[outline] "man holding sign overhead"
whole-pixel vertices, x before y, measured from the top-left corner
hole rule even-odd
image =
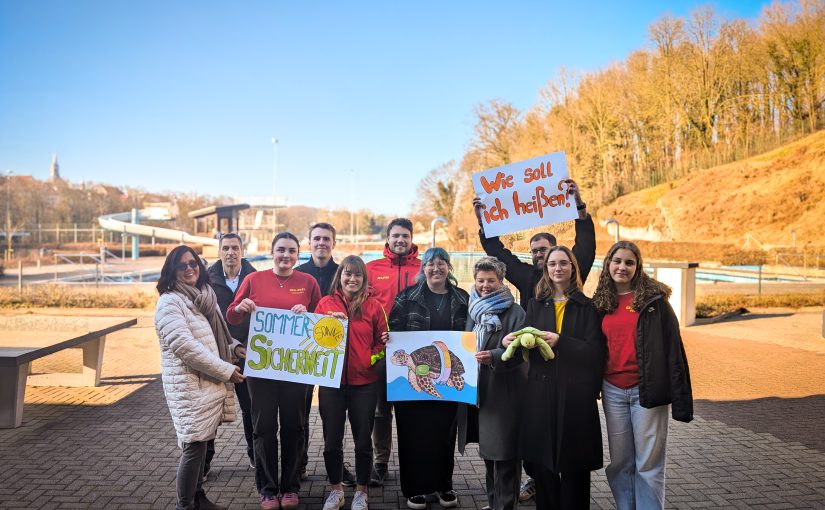
[[[546,231],[535,234],[530,240],[530,249],[532,256],[532,265],[522,261],[503,245],[498,235],[575,219],[575,244],[572,250],[579,262],[582,282],[586,280],[595,259],[595,230],[593,222],[580,195],[578,185],[569,177],[564,153],[559,152],[483,171],[473,175],[473,183],[477,195],[472,202],[480,226],[479,237],[485,253],[500,260],[507,266],[506,279],[516,286],[520,294],[520,304],[525,310],[529,300],[535,296],[535,288],[541,277],[542,268],[548,250],[557,244],[554,236]]]

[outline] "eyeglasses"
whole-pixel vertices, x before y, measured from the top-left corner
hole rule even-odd
[[[556,261],[552,261],[547,263],[547,267],[551,269],[553,269],[558,266],[559,268],[564,269],[568,268],[571,265],[570,262],[564,261],[554,262]]]
[[[175,265],[175,269],[178,271],[184,271],[188,268],[195,270],[194,269],[198,268],[198,262],[195,260],[190,260],[188,263],[182,262]]]

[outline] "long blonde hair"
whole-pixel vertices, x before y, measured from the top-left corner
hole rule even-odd
[[[360,273],[363,277],[363,282],[362,286],[355,294],[348,307],[347,315],[351,317],[356,317],[360,315],[362,305],[369,296],[368,287],[368,277],[366,265],[359,256],[351,255],[344,258],[338,267],[333,278],[333,282],[330,287],[329,291],[330,295],[334,295],[337,291],[344,295],[343,287],[341,283],[341,277],[344,271],[348,270],[353,273]]]
[[[634,293],[632,308],[638,312],[647,301],[658,294],[668,299],[672,291],[670,287],[650,277],[644,270],[642,257],[638,246],[634,243],[622,240],[612,246],[604,260],[597,287],[592,299],[598,311],[606,314],[614,312],[618,305],[618,292],[609,271],[610,262],[619,249],[626,249],[633,253],[636,259],[636,271],[630,283]]]
[[[547,267],[547,261],[550,255],[557,251],[561,251],[565,253],[571,262],[572,270],[570,282],[564,291],[565,296],[570,296],[573,292],[582,290],[582,284],[579,269],[579,265],[575,256],[571,250],[565,246],[552,246],[547,252],[542,269],[542,276],[536,287],[536,298],[539,300],[547,300],[552,299],[553,293],[553,283],[550,278],[549,271]]]

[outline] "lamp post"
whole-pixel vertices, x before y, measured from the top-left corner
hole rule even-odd
[[[5,170],[6,186],[6,228],[5,235],[6,245],[5,260],[10,261],[11,259],[11,243],[12,241],[10,211],[10,179],[12,174],[12,170]]]
[[[277,175],[277,152],[278,140],[273,136],[271,139],[273,150],[273,239],[277,232],[277,192],[278,188]]]
[[[431,221],[432,243],[431,247],[435,247],[436,239],[436,233],[435,231],[437,223],[444,223],[446,226],[448,223],[448,219],[442,216],[440,216],[435,218]]]
[[[620,226],[619,221],[614,218],[609,218],[606,222],[605,226],[609,225],[613,222],[616,226],[616,229],[614,239],[615,237],[615,242],[618,242],[620,238]]]

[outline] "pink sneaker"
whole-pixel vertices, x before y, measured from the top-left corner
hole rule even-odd
[[[282,495],[281,500],[281,510],[297,510],[299,503],[299,498],[297,493],[291,492]]]
[[[262,495],[261,498],[261,510],[281,510],[281,504],[276,496]]]

